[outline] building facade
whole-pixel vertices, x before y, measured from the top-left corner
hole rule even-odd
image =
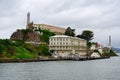
[[[87,54],[87,44],[86,40],[74,37],[72,37],[64,35],[56,35],[51,37],[50,36],[49,43],[49,51],[51,52],[52,56],[57,57],[67,58],[68,57],[76,57],[74,56],[79,57],[83,57],[84,55],[84,58]]]
[[[50,25],[44,24],[33,24],[33,28],[35,29],[39,29],[39,28],[43,30],[49,30],[49,31],[54,33],[57,34],[62,34],[60,35],[64,34],[66,29],[64,28],[59,27]]]
[[[28,11],[27,16],[27,20],[26,29],[36,30],[40,29],[45,30],[50,30],[48,31],[52,32],[56,34],[60,34],[58,35],[64,34],[66,29],[64,28],[59,27],[46,24],[34,24],[34,23],[30,21],[30,13]]]
[[[97,58],[101,57],[101,56],[103,53],[103,49],[102,45],[101,45],[97,43],[92,43],[91,47],[90,48],[91,52],[91,56],[89,57],[93,58]]]

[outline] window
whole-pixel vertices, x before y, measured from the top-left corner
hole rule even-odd
[[[52,46],[52,43],[51,44]]]
[[[65,44],[68,45],[68,43]]]
[[[60,44],[61,45],[62,45],[61,41]]]
[[[61,41],[62,41],[61,37],[60,40]]]
[[[51,40],[52,42],[52,39]]]

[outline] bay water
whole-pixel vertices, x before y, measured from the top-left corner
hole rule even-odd
[[[109,59],[101,59],[97,60],[79,61],[52,61],[40,62],[36,62],[18,63],[0,63],[0,80],[120,80],[120,57],[112,57]]]

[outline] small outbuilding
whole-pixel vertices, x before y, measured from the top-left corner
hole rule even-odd
[[[91,58],[100,58],[101,57],[99,53],[98,52],[94,52],[91,54]]]

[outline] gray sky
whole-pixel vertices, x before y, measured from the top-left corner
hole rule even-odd
[[[119,38],[120,30],[120,7],[120,0],[0,0],[0,38],[4,39],[5,38],[10,38],[10,36],[16,29],[20,29],[25,28],[26,24],[26,15],[28,11],[30,12],[31,16],[31,21],[33,21],[35,23],[43,23],[47,24],[54,25],[66,28],[69,26],[75,29],[76,29],[76,34],[81,34],[82,31],[87,29],[93,31],[95,35],[93,41],[99,42],[99,43],[104,45],[108,43],[108,36],[111,35],[112,37],[112,46],[116,47],[120,47],[120,36]]]

